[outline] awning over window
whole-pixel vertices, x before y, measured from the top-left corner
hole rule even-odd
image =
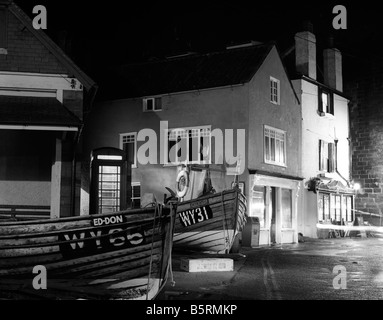
[[[329,178],[321,177],[322,178],[316,177],[308,181],[308,190],[311,191],[315,192],[315,193],[319,191],[329,192],[342,193],[347,193],[354,194],[355,190],[351,187],[346,184],[345,184],[338,180]]]
[[[330,191],[335,192],[350,193],[354,193],[354,189],[351,188],[346,185],[345,185],[340,181],[332,179],[331,180],[327,180],[321,179],[318,189],[321,191]]]
[[[78,129],[82,124],[81,120],[70,111],[55,98],[49,97],[35,97],[13,96],[0,96],[0,129],[15,129],[38,130],[69,131],[78,131]]]

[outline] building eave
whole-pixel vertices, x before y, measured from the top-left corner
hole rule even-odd
[[[267,171],[263,170],[253,169],[248,169],[250,175],[251,174],[260,175],[272,177],[298,181],[302,181],[305,179],[302,177],[294,176],[285,174]]]
[[[329,91],[339,96],[340,96],[349,101],[351,101],[351,97],[348,96],[342,92],[326,85],[316,80],[304,75],[303,75],[298,78],[299,79],[301,79],[316,85]]]
[[[83,84],[87,91],[94,91],[97,87],[96,83],[79,68],[61,49],[61,48],[48,37],[43,30],[38,30],[34,29],[31,19],[12,1],[9,2],[8,8],[11,13],[34,35],[66,68]]]

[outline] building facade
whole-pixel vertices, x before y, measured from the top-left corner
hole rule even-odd
[[[341,52],[330,43],[323,51],[323,65],[318,69],[316,38],[312,31],[309,27],[307,31],[300,32],[295,35],[295,74],[293,82],[296,91],[300,98],[302,110],[302,174],[304,178],[304,188],[301,199],[302,213],[298,222],[298,231],[308,237],[329,237],[329,229],[322,229],[322,225],[335,224],[352,224],[354,219],[354,191],[350,182],[351,160],[350,135],[350,120],[348,108],[348,99],[343,92],[342,63]],[[316,70],[323,70],[319,76]]]
[[[382,208],[383,202],[382,183],[383,185],[382,138],[383,132],[382,123],[383,115],[381,105],[383,100],[382,93],[382,81],[383,81],[381,64],[374,61],[369,61],[369,63],[364,63],[361,71],[353,75],[345,88],[345,90],[350,97],[350,114],[351,122],[352,156],[353,158],[352,173],[354,181],[360,185],[360,189],[357,194],[355,203],[356,209],[363,219],[373,225],[378,226],[382,225]]]
[[[231,187],[235,177],[226,173],[237,168],[238,178],[248,199],[248,214],[252,217],[258,217],[260,222],[260,244],[297,242],[298,197],[301,184],[301,108],[275,44],[254,44],[229,48],[225,51],[206,54],[196,54],[170,58],[160,61],[122,67],[118,76],[121,95],[115,94],[113,99],[96,102],[85,129],[84,138],[87,155],[97,148],[110,147],[126,150],[132,164],[132,196],[138,206],[146,194],[152,194],[161,202],[169,187],[174,190],[179,166],[185,163],[222,168],[211,172],[212,185],[217,192]],[[89,187],[83,190],[83,214],[89,214]],[[186,151],[179,153],[174,147],[183,143]],[[84,173],[84,182],[90,169],[89,160]],[[154,150],[150,146],[149,140],[156,141]]]
[[[80,134],[83,124],[83,112],[89,98],[94,94],[96,86],[65,54],[43,31],[34,29],[30,18],[12,1],[0,1],[0,165],[0,210],[5,213],[10,210],[22,216],[23,214],[48,216],[52,218],[79,214],[80,176],[80,163],[77,159],[77,154],[81,149],[79,144]]]

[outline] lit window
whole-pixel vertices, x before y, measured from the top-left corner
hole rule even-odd
[[[149,98],[144,98],[143,101],[143,107],[144,111],[161,111],[162,109],[162,102],[161,97],[151,97]]]
[[[318,110],[319,108],[319,114],[322,116],[329,114],[334,115],[334,109],[333,104],[334,106],[333,99],[333,94],[323,89],[319,88],[319,105]]]
[[[278,105],[280,104],[280,81],[272,77],[270,77],[270,102],[271,102]]]
[[[281,165],[286,166],[286,134],[284,131],[266,126],[265,125],[264,132],[264,161],[269,164]]]
[[[127,133],[125,134],[121,134],[120,137],[120,149],[124,150],[126,152],[128,161],[129,162],[131,163],[133,168],[137,168],[137,155],[136,157],[137,148],[136,133]]]
[[[339,223],[348,222],[352,222],[354,217],[353,212],[353,196],[345,195],[337,195],[326,193],[319,193],[318,202],[318,222],[334,222]]]
[[[210,156],[211,130],[209,125],[205,127],[184,128],[174,129],[169,129],[167,132],[167,161],[168,164],[176,164],[176,165],[187,162],[191,164],[210,164]]]
[[[318,221],[320,222],[327,221],[327,223],[330,219],[330,198],[329,194],[319,193],[318,204]]]
[[[344,207],[346,210],[346,221],[348,222],[352,222],[354,220],[353,215],[353,196],[346,196],[346,206]]]
[[[328,143],[322,140],[319,140],[319,169],[320,171],[329,172],[334,172],[335,170],[335,144],[333,143]]]

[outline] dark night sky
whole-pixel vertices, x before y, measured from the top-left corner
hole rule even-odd
[[[333,30],[332,21],[335,16],[331,11],[338,2],[324,1],[308,2],[276,1],[180,1],[176,2],[156,1],[112,1],[108,2],[90,1],[58,0],[14,0],[31,17],[33,5],[42,4],[46,6],[48,14],[48,34],[57,42],[60,31],[66,30],[72,42],[70,56],[81,68],[97,81],[102,78],[104,69],[112,65],[144,61],[151,57],[162,57],[183,51],[203,52],[220,50],[232,42],[253,40],[262,41],[275,40],[282,52],[294,43],[294,34],[302,29],[303,20],[311,20],[319,47],[331,33],[334,37],[336,46],[342,51],[345,63],[355,67],[366,61],[380,61],[383,18],[377,6],[361,3],[342,3],[347,9],[347,30]]]

